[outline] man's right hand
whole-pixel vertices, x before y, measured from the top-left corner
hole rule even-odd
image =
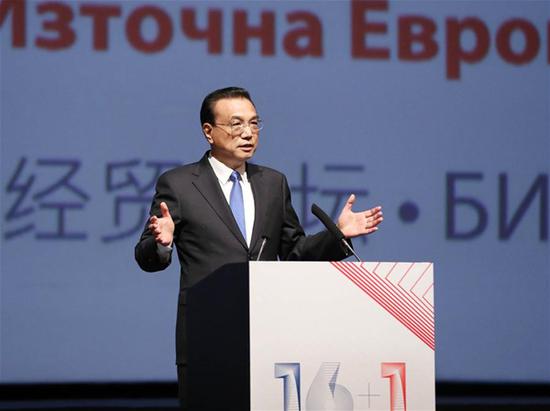
[[[173,241],[173,235],[175,227],[174,223],[170,214],[168,207],[164,201],[160,203],[161,216],[160,218],[156,216],[152,216],[149,221],[150,223],[148,227],[150,231],[155,237],[156,242],[164,246],[171,246]]]

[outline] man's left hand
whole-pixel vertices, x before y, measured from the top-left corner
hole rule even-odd
[[[378,230],[378,226],[383,220],[382,207],[378,206],[361,212],[352,212],[352,206],[356,199],[355,195],[351,194],[343,208],[338,219],[337,225],[347,239],[363,235],[368,235]]]

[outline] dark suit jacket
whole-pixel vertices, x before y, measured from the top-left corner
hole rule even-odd
[[[176,334],[177,364],[185,364],[187,360],[185,341],[185,321],[184,308],[186,304],[187,290],[203,280],[225,265],[256,260],[263,237],[268,237],[260,260],[340,260],[347,257],[346,251],[331,234],[325,231],[306,237],[292,206],[288,184],[284,175],[272,169],[247,163],[247,174],[253,192],[255,207],[255,217],[251,244],[249,248],[239,229],[206,154],[199,162],[182,166],[169,171],[159,177],[150,213],[160,217],[160,202],[166,202],[175,224],[174,243],[181,267],[179,302]],[[159,258],[156,241],[147,228],[147,223],[145,229],[135,249],[135,258],[142,269],[151,272],[162,270],[170,264],[170,260],[164,262]]]

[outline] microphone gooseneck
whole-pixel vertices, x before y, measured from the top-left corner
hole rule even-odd
[[[262,241],[261,245],[256,261],[260,261],[260,258],[263,251],[266,243],[268,239],[268,236],[263,235],[265,236],[262,237]]]
[[[311,207],[311,211],[323,224],[327,229],[327,230],[333,234],[335,238],[342,242],[347,249],[354,255],[358,262],[362,261],[354,251],[352,247],[349,244],[342,232],[331,219],[320,207],[313,203]]]

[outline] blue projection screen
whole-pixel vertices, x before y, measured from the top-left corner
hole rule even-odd
[[[295,209],[308,233],[322,229],[308,210],[314,201],[335,217],[349,192],[358,195],[357,209],[383,205],[385,218],[379,232],[354,244],[364,260],[435,262],[437,380],[450,381],[550,382],[550,250],[549,246],[550,84],[550,1],[371,1],[93,2],[0,1],[1,46],[1,345],[0,382],[75,382],[175,380],[174,334],[179,275],[177,262],[160,274],[141,273],[133,258],[133,248],[145,223],[157,176],[169,167],[198,160],[208,147],[201,133],[198,111],[203,97],[214,89],[235,84],[249,89],[265,124],[255,162],[282,170],[290,181]]]

